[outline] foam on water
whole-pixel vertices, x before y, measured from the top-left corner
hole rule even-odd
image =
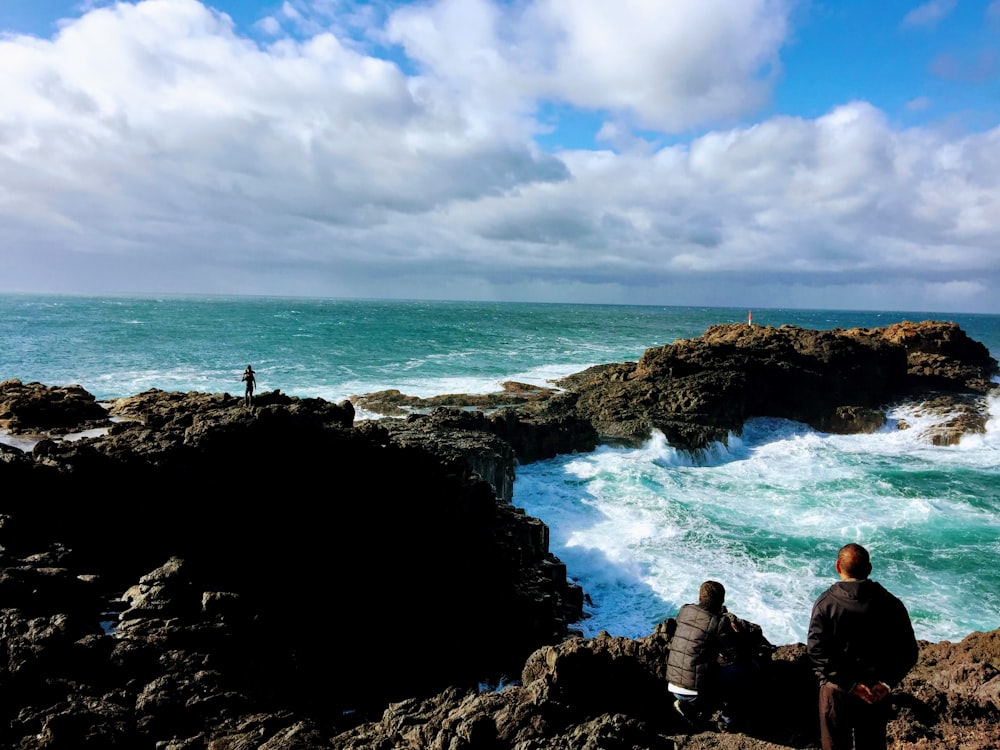
[[[513,502],[550,525],[552,549],[591,598],[582,630],[591,636],[603,629],[617,635],[642,636],[695,595],[703,579],[723,581],[732,611],[760,623],[773,643],[803,642],[811,603],[835,578],[833,563],[838,547],[850,540],[867,545],[874,556],[875,577],[900,596],[910,609],[919,638],[958,639],[973,630],[1000,626],[1000,472],[997,468],[998,422],[992,416],[987,433],[952,448],[928,444],[923,431],[942,419],[902,408],[892,415],[913,425],[910,430],[848,436],[823,435],[797,423],[770,419],[751,420],[741,436],[692,456],[672,449],[659,433],[639,450],[604,448],[585,454],[519,467]]]

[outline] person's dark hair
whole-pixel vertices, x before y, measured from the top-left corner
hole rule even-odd
[[[709,580],[701,584],[699,591],[699,605],[713,612],[720,612],[724,603],[725,597],[725,591],[724,587],[721,583]]]
[[[862,580],[868,578],[872,568],[868,551],[862,546],[856,543],[849,543],[841,548],[838,555],[838,562],[842,571],[851,578]]]

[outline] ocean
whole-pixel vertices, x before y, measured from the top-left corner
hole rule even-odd
[[[518,467],[513,503],[550,526],[552,549],[589,597],[582,632],[640,637],[697,595],[698,584],[709,578],[725,584],[729,609],[760,624],[775,644],[804,642],[811,601],[836,578],[833,565],[838,547],[849,541],[861,542],[873,553],[874,577],[899,596],[908,607],[918,639],[956,641],[973,631],[1000,628],[1000,400],[993,398],[987,434],[966,437],[959,446],[935,447],[922,435],[928,419],[901,408],[892,413],[889,427],[873,435],[831,436],[785,420],[754,419],[741,434],[694,457],[672,449],[660,434],[638,449],[608,447]],[[243,393],[239,377],[248,363],[257,371],[258,389],[336,401],[389,387],[416,396],[496,391],[505,380],[539,384],[602,363],[638,360],[645,349],[700,335],[711,324],[747,321],[747,309],[640,306],[225,297],[96,297],[0,295],[0,376],[55,385],[79,384],[102,400],[150,390]],[[793,325],[821,329],[883,326],[904,320],[951,320],[1000,358],[1000,315],[753,309],[755,325]],[[892,428],[903,418],[913,427],[903,432]]]

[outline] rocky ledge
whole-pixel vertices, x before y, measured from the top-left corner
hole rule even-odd
[[[138,578],[120,597],[119,613],[107,613],[99,578],[76,574],[71,552],[56,545],[45,553],[5,561],[0,587],[5,606],[0,612],[0,746],[13,749],[326,750],[450,749],[455,750],[690,750],[780,750],[818,747],[815,682],[802,644],[778,647],[765,665],[750,720],[733,732],[721,733],[712,726],[693,728],[671,710],[664,672],[669,643],[667,622],[644,638],[568,638],[533,651],[508,686],[471,686],[458,681],[438,691],[415,688],[385,701],[380,712],[345,710],[344,703],[330,701],[380,681],[388,691],[414,663],[400,651],[426,649],[428,641],[410,636],[407,602],[399,601],[395,633],[344,632],[337,621],[364,617],[358,610],[287,601],[283,619],[256,610],[254,596],[216,588],[196,566],[175,557]],[[960,642],[921,643],[918,664],[890,696],[889,745],[897,750],[993,750],[1000,731],[1000,629],[987,633],[973,633]],[[371,673],[363,676],[339,671],[334,652],[358,654]],[[305,625],[314,638],[328,638],[320,654],[295,631]],[[116,622],[110,633],[95,625],[98,616]]]
[[[533,649],[564,639],[582,612],[583,591],[567,580],[565,566],[548,551],[548,528],[498,496],[473,466],[509,487],[513,477],[514,451],[493,434],[447,426],[432,440],[396,439],[376,423],[354,424],[353,406],[266,392],[249,408],[229,394],[147,392],[103,405],[103,423],[88,410],[82,428],[104,427],[102,435],[46,435],[38,402],[62,403],[67,389],[9,380],[0,385],[0,414],[36,441],[29,452],[0,444],[0,747],[204,747],[205,738],[255,721],[265,728],[281,728],[287,716],[319,716],[328,734],[382,710],[388,701],[517,673]],[[193,744],[169,743],[193,735]]]
[[[638,363],[607,365],[569,378],[550,391],[513,385],[503,397],[471,408],[456,397],[404,418],[356,422],[354,406],[265,392],[249,410],[230,394],[148,392],[102,405],[78,386],[56,387],[10,380],[0,384],[0,423],[34,446],[29,450],[0,446],[0,748],[195,750],[361,748],[518,748],[803,748],[815,746],[814,685],[801,643],[778,648],[766,673],[758,719],[737,734],[693,731],[669,710],[663,671],[669,643],[666,626],[641,639],[573,636],[584,595],[548,549],[548,529],[509,503],[516,463],[614,440],[632,441],[658,428],[690,450],[739,430],[751,416],[784,416],[828,429],[871,429],[882,422],[887,405],[908,400],[928,409],[962,409],[951,434],[928,437],[945,442],[982,427],[997,365],[982,346],[950,324],[922,323],[871,330],[820,332],[789,328],[714,327],[704,337],[649,350]],[[1000,630],[970,635],[960,643],[922,643],[920,662],[893,697],[892,740],[896,748],[993,748],[1000,729]]]
[[[554,382],[558,389],[530,393],[515,384],[506,384],[504,393],[490,394],[491,418],[508,426],[512,419],[538,427],[558,423],[562,441],[551,441],[557,450],[591,450],[597,440],[637,445],[648,439],[654,429],[662,431],[673,446],[694,451],[742,432],[745,421],[754,417],[779,417],[806,423],[824,432],[845,433],[873,431],[885,426],[887,408],[905,402],[948,415],[927,438],[935,444],[955,444],[968,432],[984,432],[987,417],[986,396],[997,388],[998,365],[984,345],[968,337],[957,324],[929,321],[919,323],[904,322],[883,328],[817,331],[790,326],[771,327],[736,324],[711,326],[702,336],[647,350],[638,361],[597,366]],[[395,415],[403,406],[418,410],[436,404],[393,392],[388,400],[384,392],[363,397],[365,409]],[[527,460],[551,455],[547,446],[533,441],[517,453]],[[471,397],[464,403],[459,395],[445,397],[450,405],[482,409],[484,396]],[[517,442],[508,429],[505,438]]]

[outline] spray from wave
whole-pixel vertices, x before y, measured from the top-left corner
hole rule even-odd
[[[918,637],[936,640],[961,638],[972,630],[996,628],[1000,621],[1000,419],[1000,400],[993,398],[986,434],[967,436],[958,446],[935,447],[926,436],[951,415],[924,413],[907,406],[890,413],[891,426],[876,434],[842,436],[819,433],[801,424],[775,419],[750,420],[741,436],[692,455],[672,449],[660,433],[635,450],[603,447],[591,454],[564,457],[519,468],[513,502],[550,525],[553,551],[589,595],[588,618],[579,625],[587,636],[603,630],[636,638],[649,633],[656,623],[696,597],[698,585],[707,578],[724,582],[732,611],[762,624],[773,643],[803,642],[812,600],[835,579],[832,563],[841,544],[857,540],[872,551],[875,577],[900,596],[910,609]],[[891,427],[902,419],[912,426],[904,431]]]

